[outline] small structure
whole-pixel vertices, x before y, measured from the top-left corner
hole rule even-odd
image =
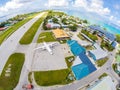
[[[87,89],[88,90],[116,90],[116,89],[115,85],[110,76],[108,76],[104,78],[100,81],[96,83],[94,83],[96,84]]]
[[[58,40],[62,40],[70,38],[69,37],[65,31],[61,29],[56,29],[52,31],[54,35],[54,37]]]

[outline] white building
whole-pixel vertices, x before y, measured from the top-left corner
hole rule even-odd
[[[99,60],[104,58],[107,57],[108,53],[107,55],[107,52],[102,49],[101,48],[96,42],[94,45],[94,47],[97,49],[88,51],[90,57],[91,57],[95,60]]]
[[[116,90],[115,84],[112,80],[110,76],[106,76],[108,77],[105,77],[97,83],[94,83],[96,84],[87,89],[88,90]]]

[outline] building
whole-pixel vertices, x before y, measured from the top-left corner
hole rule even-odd
[[[78,57],[77,55],[77,57],[73,63],[73,64],[71,68],[74,75],[77,80],[79,80],[84,77],[93,72],[97,69],[96,68],[92,63],[89,58],[84,54],[86,53],[80,53]]]
[[[93,58],[95,61],[98,60],[102,59],[106,57],[107,57],[108,53],[107,55],[107,52],[106,52],[102,49],[101,48],[97,43],[94,43],[94,46],[96,49],[88,51],[89,56]]]
[[[51,23],[47,23],[46,27],[49,28],[58,28],[62,27],[58,24],[50,22]]]
[[[90,32],[95,32],[95,30],[98,34],[98,36],[103,37],[104,37],[104,40],[110,43],[110,44],[116,40],[116,39],[115,35],[106,31],[100,28],[102,27],[98,26],[92,26],[94,25],[88,27],[90,28],[88,30],[92,31]]]
[[[53,32],[55,38],[58,40],[62,40],[70,38],[69,37],[65,31],[61,29],[56,29],[51,31]]]
[[[85,48],[78,44],[79,43],[75,40],[68,40],[67,43],[69,46],[72,52],[75,56],[77,56],[81,53],[86,53],[86,52]]]
[[[94,49],[96,50],[92,50],[88,51],[90,57],[92,57],[95,61],[98,60],[102,59],[106,57],[107,57],[107,52],[106,52],[102,50]]]
[[[101,80],[99,82],[95,83],[96,84],[87,89],[88,90],[116,90],[116,89],[115,85],[110,76],[106,76],[108,77],[105,77]]]
[[[79,65],[72,66],[72,71],[77,81],[78,80],[79,80],[84,77],[88,75],[89,74],[89,70],[88,66],[83,63],[81,64],[77,64]]]
[[[5,29],[6,28],[2,27],[1,26],[0,31],[4,31]]]

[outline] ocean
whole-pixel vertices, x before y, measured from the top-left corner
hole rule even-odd
[[[110,23],[107,21],[106,21],[102,18],[101,18],[94,14],[93,16],[93,13],[90,13],[83,11],[69,10],[65,10],[63,11],[70,15],[81,18],[82,19],[84,19],[88,20],[89,24],[90,22],[90,25],[94,24],[102,26],[100,27],[102,28],[106,28],[107,31],[113,34],[120,34],[120,27],[112,23]]]

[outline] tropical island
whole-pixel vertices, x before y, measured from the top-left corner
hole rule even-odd
[[[22,15],[18,15],[0,24],[0,52],[0,58],[1,56],[0,63],[1,61],[0,68],[0,90],[22,90],[23,88],[27,88],[29,84],[34,86],[34,90],[41,89],[49,90],[53,89],[60,90],[92,90],[94,84],[96,88],[102,83],[104,89],[103,83],[107,83],[111,84],[114,88],[119,90],[120,62],[120,35],[115,35],[102,28],[98,25],[91,25],[87,20],[83,20],[77,17],[71,16],[63,12],[59,11],[49,10],[27,14]]]

